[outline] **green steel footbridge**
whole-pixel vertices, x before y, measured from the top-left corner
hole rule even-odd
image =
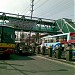
[[[73,20],[65,18],[64,18],[56,20],[42,18],[34,17],[32,17],[32,20],[30,16],[21,15],[15,14],[10,13],[0,12],[0,25],[7,25],[15,28],[15,31],[24,31],[29,32],[27,31],[34,32],[44,33],[53,34],[66,33],[71,32],[75,32],[75,23],[71,21]]]

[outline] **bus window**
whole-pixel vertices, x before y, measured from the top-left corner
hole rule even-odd
[[[59,42],[59,36],[56,37],[56,42]]]
[[[71,36],[71,40],[75,40],[75,37]]]
[[[66,41],[67,41],[67,35],[64,35],[59,37],[59,42]]]
[[[53,42],[53,39],[51,39],[51,42]]]
[[[45,40],[44,43],[47,43],[47,40]]]
[[[50,43],[50,39],[48,39],[48,43]]]
[[[71,40],[75,40],[75,33],[70,33],[70,38]]]
[[[56,38],[54,36],[53,41],[54,42],[56,42]]]
[[[10,39],[11,38],[11,34],[4,32],[3,36],[4,34],[4,37],[2,38],[6,39]]]
[[[63,40],[63,36],[60,36],[59,38],[59,42],[62,42]]]
[[[51,43],[51,39],[50,40],[49,38],[48,43]]]
[[[63,37],[64,41],[67,41],[67,35],[64,35]]]

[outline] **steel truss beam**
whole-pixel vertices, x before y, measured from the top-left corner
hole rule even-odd
[[[15,26],[15,24],[13,23],[15,30],[18,30],[19,31],[19,30],[23,30],[23,31],[31,31],[31,32],[41,32],[42,34],[43,32],[52,33],[54,34],[62,33],[57,31],[59,31],[55,22],[55,20],[51,20],[52,19],[38,18],[38,17],[32,17],[32,20],[30,16],[25,16],[25,15],[12,14],[12,13],[4,13],[4,12],[0,12],[0,20],[3,20],[3,22],[7,20],[9,21],[9,23],[6,23],[12,25],[12,23],[10,23],[10,21],[14,21],[15,22],[15,21],[19,21],[21,23],[22,22],[22,24],[19,24],[18,23],[16,25],[18,25],[18,26]],[[31,28],[27,28],[25,27],[25,28],[17,27],[26,23],[25,22],[33,22],[33,23],[36,23],[36,25],[32,25],[32,27]],[[3,23],[4,24],[4,23]]]

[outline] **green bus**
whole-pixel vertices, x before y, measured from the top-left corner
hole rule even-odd
[[[2,25],[0,27],[0,56],[2,56],[9,57],[12,52],[13,54],[15,47],[15,29],[11,27]]]

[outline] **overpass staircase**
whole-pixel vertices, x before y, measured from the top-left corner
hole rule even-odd
[[[63,18],[61,19],[59,19],[55,21],[56,24],[59,31],[61,31],[63,33],[75,32],[75,25],[74,21],[73,23],[71,19]]]

